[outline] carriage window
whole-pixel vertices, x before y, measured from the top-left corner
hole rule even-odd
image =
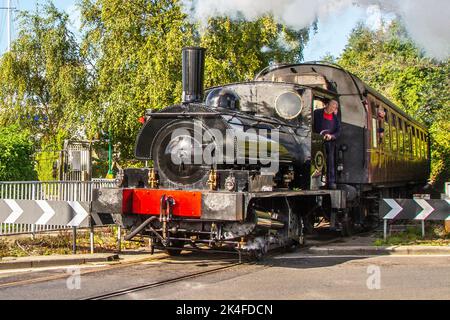
[[[421,157],[421,153],[420,149],[421,151],[420,142],[420,133],[418,129],[416,129],[416,138],[415,136],[416,144],[416,155],[417,159],[420,159]]]
[[[419,158],[421,159],[423,158],[422,145],[422,135],[421,131],[418,131],[418,142]]]
[[[383,144],[384,143],[385,133],[385,123],[387,114],[387,110],[380,106],[378,106],[377,109],[378,132],[378,138],[379,144]]]
[[[426,159],[427,158],[426,153],[426,146],[425,139],[425,135],[422,131],[422,145],[423,159]]]
[[[391,139],[390,128],[389,119],[389,115],[386,109],[385,108],[386,114],[384,120],[384,142],[385,148],[386,150],[390,150],[391,146],[390,147]]]
[[[391,129],[391,142],[392,150],[395,154],[397,151],[397,141],[398,143],[397,130],[396,125],[397,125],[396,121],[396,116],[394,115],[392,115],[391,124],[392,122]]]
[[[373,148],[377,148],[378,146],[378,138],[377,131],[378,133],[377,123],[377,119],[373,118],[372,119],[372,146]]]
[[[411,128],[410,126],[406,124],[405,129],[405,150],[407,155],[411,155]]]
[[[404,137],[403,120],[399,118],[398,119],[398,125],[399,133],[398,131],[399,138],[398,142],[399,148],[399,152],[402,154],[404,154]]]
[[[374,102],[372,102],[370,103],[371,107],[372,121],[371,127],[372,125],[372,146],[373,148],[377,148],[378,146],[378,128],[377,111],[377,107]]]
[[[424,159],[425,157],[424,149],[423,132],[420,132],[420,146],[421,154],[421,158]]]

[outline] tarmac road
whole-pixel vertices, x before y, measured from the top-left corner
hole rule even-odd
[[[127,294],[113,299],[162,299],[166,300],[189,299],[241,299],[246,300],[263,299],[288,300],[297,299],[450,299],[450,256],[331,256],[309,255],[303,252],[297,252],[270,257],[255,265],[242,265],[206,275]],[[156,281],[162,281],[181,276],[229,265],[235,262],[231,260],[211,259],[211,256],[197,253],[190,253],[174,260],[150,261],[115,269],[93,272],[80,275],[79,290],[75,282],[64,276],[67,269],[53,269],[32,273],[8,275],[0,277],[0,299],[78,299],[85,298]],[[27,278],[47,276],[59,273],[63,278],[43,282],[12,287],[1,287],[2,284]],[[82,268],[81,272],[96,269],[90,266]]]

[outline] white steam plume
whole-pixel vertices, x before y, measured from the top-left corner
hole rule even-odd
[[[224,16],[235,18],[242,16],[247,20],[253,20],[264,14],[271,13],[277,21],[293,28],[300,29],[308,26],[317,19],[324,20],[333,15],[337,15],[348,7],[355,5],[366,8],[377,6],[384,13],[394,13],[403,21],[411,38],[432,57],[443,60],[450,56],[450,29],[449,25],[450,11],[450,0],[444,0],[280,0],[276,1],[270,0],[182,0],[185,9],[195,20],[205,23],[209,17]]]

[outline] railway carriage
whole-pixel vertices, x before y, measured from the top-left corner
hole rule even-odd
[[[338,66],[322,63],[274,66],[262,71],[253,81],[224,85],[203,91],[203,80],[205,50],[201,48],[184,48],[183,53],[183,102],[156,112],[149,110],[146,114],[146,121],[137,137],[135,151],[136,158],[151,162],[153,167],[142,169],[125,169],[118,175],[118,188],[95,190],[92,210],[97,213],[111,215],[115,221],[131,231],[125,239],[132,239],[138,235],[149,236],[152,246],[166,248],[170,254],[177,254],[184,248],[202,248],[229,249],[261,254],[273,247],[296,245],[303,242],[305,232],[311,231],[320,218],[329,220],[332,228],[349,235],[355,226],[369,227],[378,215],[378,199],[382,196],[393,196],[412,193],[426,184],[429,173],[429,143],[427,129],[355,76]],[[342,133],[337,142],[337,178],[338,190],[325,190],[325,163],[322,137],[312,131],[313,111],[332,99],[339,101],[338,115],[342,123]]]

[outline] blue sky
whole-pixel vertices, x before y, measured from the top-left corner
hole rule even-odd
[[[7,37],[6,14],[6,10],[0,10],[0,54],[2,54],[6,51],[7,47]],[[47,2],[47,0],[11,0],[12,7],[14,7],[20,10],[35,10],[37,3],[43,4]],[[58,8],[66,11],[73,14],[75,7],[76,0],[53,0],[53,2]],[[0,0],[0,7],[7,7],[7,0]],[[15,23],[12,28],[13,32],[13,40],[17,29],[17,23]]]
[[[337,56],[341,53],[347,43],[348,36],[359,20],[366,20],[370,24],[376,27],[378,25],[380,16],[379,12],[373,12],[357,7],[351,7],[324,21],[319,21],[318,30],[317,34],[311,34],[311,39],[304,53],[305,61],[318,60],[328,53]],[[0,10],[0,54],[5,53],[7,46],[6,21],[6,10]],[[57,7],[68,12],[72,18],[72,20],[76,20],[75,7],[76,0],[52,0]],[[43,4],[47,0],[11,0],[13,5],[21,10],[33,10],[38,2]],[[0,0],[0,7],[5,7],[8,0]],[[13,39],[14,37],[14,32],[16,28],[13,28]]]

